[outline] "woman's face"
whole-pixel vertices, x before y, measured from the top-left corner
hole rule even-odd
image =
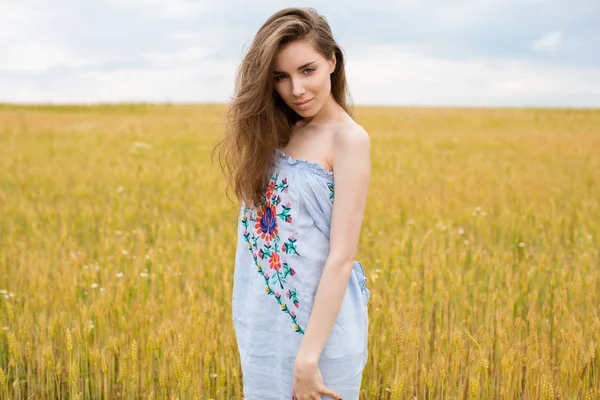
[[[330,75],[335,69],[335,55],[329,61],[315,50],[309,38],[285,44],[279,51],[273,61],[272,74],[274,88],[287,105],[303,117],[310,117],[316,114],[330,97],[331,87]],[[297,104],[308,100],[305,105]]]

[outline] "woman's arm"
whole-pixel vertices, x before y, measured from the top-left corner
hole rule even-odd
[[[354,264],[365,207],[370,175],[370,142],[368,134],[362,127],[337,133],[334,139],[332,156],[334,169],[335,195],[331,220],[330,241],[330,251],[316,293],[311,314],[302,343],[296,358],[296,367],[317,365],[321,354],[339,312]]]

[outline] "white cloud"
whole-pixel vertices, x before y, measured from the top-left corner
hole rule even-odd
[[[230,62],[201,58],[189,50],[189,58],[185,58],[186,52],[170,54],[151,54],[153,67],[125,68],[117,68],[109,70],[95,69],[78,70],[42,83],[28,79],[20,81],[13,79],[3,80],[0,74],[0,102],[39,103],[39,102],[62,103],[133,102],[226,102],[232,94],[233,87],[231,81],[236,65]]]
[[[171,39],[176,40],[186,40],[193,39],[197,38],[197,35],[191,32],[176,32],[169,35],[170,40]]]
[[[174,0],[108,0],[107,2],[114,6],[131,11],[141,12],[145,15],[151,17],[159,17],[162,19],[178,19],[191,18],[203,12],[207,12],[215,7],[216,2],[206,1]]]
[[[350,0],[344,9],[334,2],[315,2],[314,7],[330,21],[336,37],[346,52],[349,85],[356,104],[483,105],[600,106],[600,44],[597,40],[600,13],[595,0],[582,0],[570,4],[563,0],[458,0],[450,3],[434,0],[434,5],[411,0],[361,2]],[[0,1],[0,102],[119,102],[123,101],[228,102],[232,94],[236,69],[256,30],[273,11],[292,5],[289,1],[262,1],[249,4],[243,0],[204,1],[180,0],[90,0],[84,4],[76,0],[57,0],[51,7],[41,0]],[[554,30],[531,42],[532,32],[543,32],[550,27],[571,26],[566,41],[561,30]]]
[[[0,7],[0,52],[2,59],[0,63],[0,73],[10,71],[17,72],[41,72],[58,65],[81,66],[88,65],[88,61],[82,59],[60,44],[51,42],[41,35],[37,34],[35,27],[42,23],[53,19],[55,15],[51,10],[47,10],[40,7],[33,7],[31,3],[21,2],[1,2]]]
[[[487,105],[510,106],[600,106],[600,70],[574,66],[564,66],[507,59],[490,59],[454,60],[431,57],[399,46],[376,46],[360,52],[348,52],[346,69],[351,93],[357,105],[451,105],[480,106]],[[121,68],[110,71],[94,70],[76,72],[57,81],[51,86],[37,87],[32,82],[0,82],[0,86],[7,86],[8,91],[0,91],[0,101],[37,102],[111,102],[134,101],[179,102],[228,102],[233,91],[233,81],[237,66],[237,62],[214,59],[202,49],[190,48],[179,52],[149,55],[154,62],[154,68]],[[10,92],[11,100],[1,97]]]
[[[450,105],[497,105],[516,106],[520,105],[571,106],[581,106],[587,104],[600,105],[600,69],[561,65],[556,65],[532,61],[522,61],[508,58],[460,60],[445,59],[422,55],[399,46],[378,46],[357,54],[348,54],[347,74],[351,92],[357,104],[386,104],[425,105],[429,104]]]
[[[93,61],[82,58],[57,44],[45,42],[42,38],[35,41],[20,41],[8,46],[3,46],[3,60],[0,64],[0,73],[5,72],[21,72],[40,73],[57,66],[78,67],[93,65]]]
[[[175,52],[156,52],[144,54],[144,58],[150,61],[153,66],[171,66],[176,62],[183,62],[187,63],[198,60],[204,60],[210,61],[206,59],[211,53],[211,49],[206,47],[189,47]]]
[[[540,51],[547,51],[556,50],[561,44],[563,40],[563,35],[561,31],[557,30],[542,36],[536,40],[533,44],[533,49]]]

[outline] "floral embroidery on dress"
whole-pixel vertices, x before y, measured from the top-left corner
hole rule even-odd
[[[288,276],[294,276],[297,272],[282,258],[283,254],[299,255],[297,247],[297,237],[292,234],[282,243],[279,235],[278,220],[288,223],[292,223],[292,204],[288,201],[284,203],[280,194],[288,194],[288,185],[287,178],[278,179],[279,174],[272,176],[264,195],[259,209],[255,211],[244,206],[244,213],[241,220],[245,229],[243,233],[244,240],[248,243],[248,249],[252,253],[255,265],[265,281],[265,292],[269,295],[273,295],[283,311],[289,315],[294,325],[295,332],[303,335],[305,332],[298,322],[295,312],[287,305],[289,304],[296,308],[300,306],[295,288],[290,288],[291,282],[287,281]],[[263,259],[267,259],[269,271],[264,271],[260,263]],[[291,301],[286,303],[285,297]]]
[[[334,199],[334,183],[329,183],[328,185],[329,191],[330,189],[329,199],[332,200]]]

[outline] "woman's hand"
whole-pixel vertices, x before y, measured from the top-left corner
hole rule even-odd
[[[341,396],[325,386],[320,370],[318,367],[318,363],[314,362],[298,361],[297,359],[295,366],[293,387],[292,390],[292,400],[321,400],[321,394],[327,395],[337,400],[342,400]]]

